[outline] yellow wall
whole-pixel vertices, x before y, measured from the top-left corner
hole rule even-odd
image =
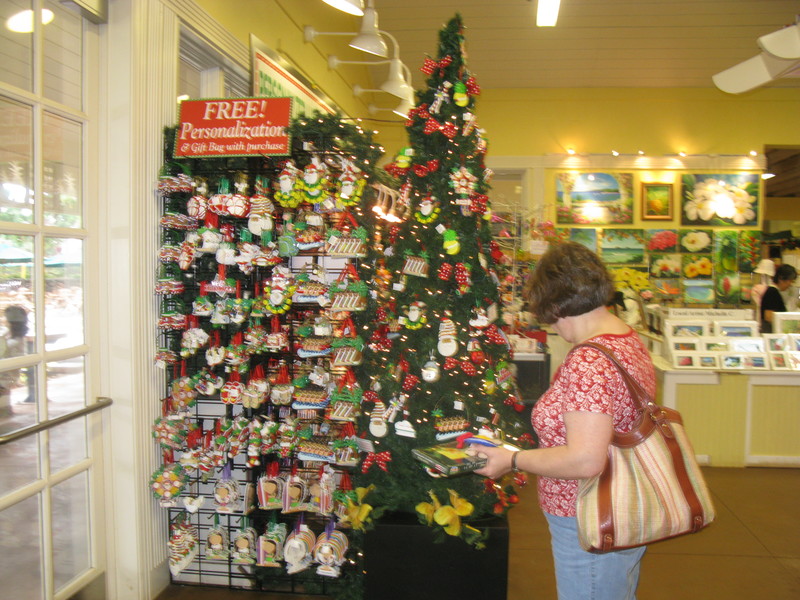
[[[489,156],[496,160],[508,156],[538,156],[564,153],[568,146],[587,154],[609,153],[613,149],[628,155],[643,149],[651,157],[684,151],[690,154],[743,155],[751,150],[762,151],[765,145],[800,145],[800,89],[774,89],[766,87],[741,95],[729,95],[714,88],[700,89],[623,88],[545,89],[486,89],[478,99],[476,114],[489,139]],[[334,72],[327,67],[327,54],[335,54],[343,60],[364,60],[364,54],[348,48],[343,36],[320,36],[311,45],[303,41],[303,25],[311,25],[321,31],[356,31],[359,19],[334,10],[318,0],[194,0],[244,44],[249,45],[250,32],[289,60],[349,115],[365,120],[366,127],[380,131],[377,140],[387,148],[386,161],[409,142],[402,121],[384,111],[371,118],[367,110],[368,103],[391,104],[385,94],[355,98],[351,90],[354,83],[371,89],[368,67],[344,65]],[[408,65],[415,75],[424,57],[421,50],[417,61]],[[430,31],[431,39],[435,39],[438,31]],[[480,84],[482,73],[474,73]],[[782,216],[769,214],[774,220]]]

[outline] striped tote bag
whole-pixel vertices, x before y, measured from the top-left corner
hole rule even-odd
[[[640,546],[700,530],[714,521],[715,513],[709,492],[677,411],[657,405],[619,362],[610,349],[588,341],[586,345],[605,353],[619,370],[635,402],[639,404],[641,417],[637,425],[628,433],[614,432],[605,469],[598,476],[580,481],[577,502],[577,524],[581,546],[587,551],[601,553]]]

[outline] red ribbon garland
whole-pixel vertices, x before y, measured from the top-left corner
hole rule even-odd
[[[373,464],[377,464],[379,468],[388,473],[388,467],[387,463],[392,460],[390,451],[386,450],[378,453],[368,452],[362,464],[362,473],[366,473]]]
[[[443,58],[439,61],[434,60],[430,58],[426,58],[423,62],[423,64],[420,70],[427,75],[432,75],[438,68],[441,76],[443,70],[452,63],[452,57],[448,55]]]

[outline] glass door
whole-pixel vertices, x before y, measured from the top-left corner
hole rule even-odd
[[[92,122],[87,110],[89,96],[86,74],[91,58],[86,50],[89,27],[74,7],[47,0],[10,0],[0,4],[0,216],[0,480],[0,546],[3,558],[0,563],[3,597],[31,600],[68,598],[102,572],[103,552],[97,518],[99,469],[99,416],[87,410],[96,400],[92,393],[90,327],[87,315],[87,285],[95,268],[86,247],[92,240],[92,180],[97,178],[87,167]]]

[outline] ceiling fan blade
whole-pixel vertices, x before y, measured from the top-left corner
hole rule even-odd
[[[758,55],[712,76],[713,83],[721,90],[728,93],[736,94],[746,92],[778,78],[785,73],[794,69],[798,65],[798,60],[790,60],[778,58],[763,52]]]
[[[757,41],[761,49],[775,57],[783,59],[800,59],[800,24],[796,24],[759,37]]]

